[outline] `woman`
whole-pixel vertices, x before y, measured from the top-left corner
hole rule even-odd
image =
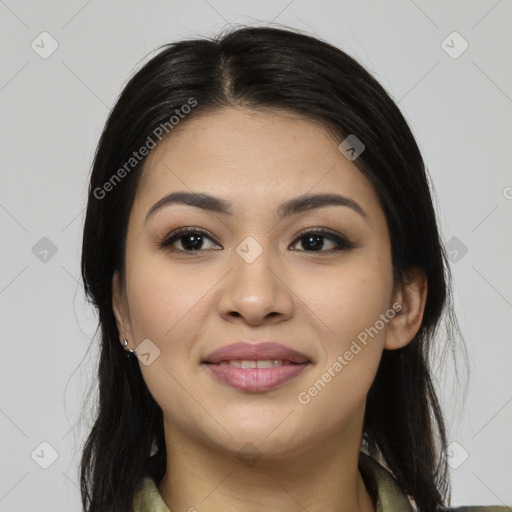
[[[455,333],[447,260],[440,238],[423,161],[406,121],[382,87],[350,56],[322,41],[293,31],[267,28],[242,28],[212,40],[198,39],[168,45],[129,80],[110,116],[99,144],[92,173],[83,242],[82,274],[88,296],[99,312],[101,342],[98,415],[83,452],[81,480],[83,507],[90,512],[127,511],[335,510],[345,512],[443,510],[449,499],[445,424],[432,381],[429,356],[443,311],[447,313]],[[512,508],[484,507],[488,512]]]

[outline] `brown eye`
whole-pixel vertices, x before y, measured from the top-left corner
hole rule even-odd
[[[299,237],[295,241],[293,245],[301,244],[301,250],[308,252],[332,252],[346,250],[356,247],[352,243],[343,236],[324,229],[318,229],[301,233]],[[325,251],[326,244],[325,240],[328,240],[327,248]]]
[[[169,249],[174,251],[191,252],[205,250],[205,244],[207,245],[208,241],[215,247],[206,247],[206,249],[221,249],[220,245],[215,242],[210,236],[208,236],[206,231],[198,228],[191,229],[189,228],[185,228],[174,232],[160,243],[160,247]]]

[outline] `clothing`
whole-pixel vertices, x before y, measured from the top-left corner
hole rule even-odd
[[[361,457],[365,460],[363,479],[370,484],[371,491],[376,497],[376,512],[414,512],[413,507],[391,472],[365,453],[361,452]],[[146,475],[143,479],[142,489],[136,494],[134,502],[134,512],[170,512],[159,492],[156,483],[151,477]],[[468,506],[448,509],[444,512],[512,512],[512,507],[502,506]]]

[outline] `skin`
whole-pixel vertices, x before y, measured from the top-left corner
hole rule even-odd
[[[145,382],[163,411],[168,467],[158,489],[172,512],[194,509],[202,512],[225,511],[376,511],[357,466],[366,399],[383,351],[401,348],[411,341],[420,327],[428,288],[423,272],[412,269],[404,286],[393,286],[390,237],[385,216],[371,182],[338,150],[338,142],[320,125],[285,112],[257,111],[233,107],[186,120],[149,155],[130,216],[127,237],[125,282],[116,272],[113,279],[113,305],[122,345],[127,338],[132,349],[148,338],[161,352],[149,366],[139,363]],[[246,392],[219,382],[201,362],[212,350],[239,340],[259,341],[273,340],[305,353],[312,362],[298,377],[268,392]],[[397,301],[403,307],[306,406],[298,401],[298,394],[308,390],[349,347],[358,334],[371,326]],[[277,209],[282,202],[305,193],[335,193],[350,197],[364,209],[367,219],[345,206],[330,206],[309,210],[278,220]],[[209,193],[232,203],[233,215],[209,212],[190,205],[167,205],[144,222],[148,209],[165,195],[177,191]],[[348,238],[357,247],[337,252],[329,251],[337,244],[327,237],[321,251],[313,251],[298,235],[303,229],[325,227]],[[209,233],[200,250],[186,252],[180,237],[166,249],[157,244],[180,227],[201,227]],[[262,247],[262,253],[251,264],[242,259],[235,249],[249,235]],[[249,464],[236,456],[248,442],[259,456]]]

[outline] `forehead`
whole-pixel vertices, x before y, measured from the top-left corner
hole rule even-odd
[[[136,196],[136,205],[147,209],[164,195],[174,191],[204,192],[224,198],[234,204],[235,209],[255,209],[259,204],[271,209],[273,203],[279,203],[291,197],[307,193],[339,193],[350,197],[359,203],[372,215],[382,215],[376,193],[371,183],[359,170],[338,148],[339,141],[321,124],[310,121],[288,112],[257,111],[239,108],[230,108],[199,115],[187,120],[154,148],[148,157]]]

